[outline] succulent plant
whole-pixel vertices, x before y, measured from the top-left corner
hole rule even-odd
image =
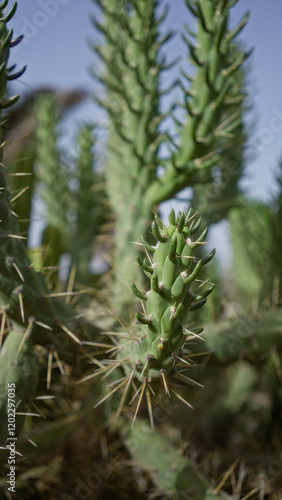
[[[128,320],[128,306],[132,300],[128,293],[130,279],[140,279],[134,264],[134,249],[132,242],[138,241],[139,235],[147,231],[159,204],[174,197],[184,188],[198,184],[203,185],[209,182],[211,169],[215,166],[223,167],[221,160],[226,145],[222,139],[236,134],[241,125],[242,109],[238,104],[244,96],[236,75],[246,57],[246,52],[238,49],[235,39],[248,19],[247,14],[235,28],[230,29],[229,20],[231,7],[237,2],[226,0],[186,0],[186,4],[197,24],[195,35],[183,36],[188,55],[194,67],[194,76],[183,73],[181,106],[184,110],[184,120],[175,119],[178,132],[172,137],[172,133],[164,133],[165,119],[172,112],[160,113],[161,98],[169,89],[161,90],[160,83],[170,65],[162,54],[163,46],[171,37],[170,33],[162,36],[160,26],[166,14],[158,12],[159,0],[125,1],[97,0],[96,4],[103,9],[104,21],[95,24],[105,37],[105,44],[94,48],[104,64],[104,70],[97,76],[105,88],[105,98],[98,100],[107,112],[110,120],[106,174],[108,196],[116,215],[116,224],[113,268],[115,281],[114,303],[117,314]],[[165,158],[160,158],[160,146],[164,146],[168,152]],[[177,86],[174,80],[172,87]]]
[[[136,296],[145,304],[142,312],[135,313],[139,324],[133,334],[130,334],[118,343],[117,352],[117,367],[121,365],[125,369],[126,377],[122,379],[120,386],[127,384],[122,397],[123,402],[132,379],[136,378],[141,384],[140,392],[135,418],[145,390],[148,401],[151,422],[153,425],[153,418],[148,387],[156,381],[160,381],[164,386],[166,394],[170,396],[170,391],[189,405],[169,384],[170,376],[176,379],[193,383],[191,379],[182,374],[183,368],[189,366],[189,361],[183,351],[186,342],[199,337],[204,328],[195,328],[193,320],[193,311],[203,306],[215,285],[199,279],[201,268],[211,260],[215,253],[215,248],[205,257],[201,258],[197,257],[197,250],[204,242],[207,232],[205,228],[197,238],[196,235],[200,228],[201,218],[196,221],[196,214],[192,215],[192,210],[180,212],[176,216],[175,211],[171,209],[167,227],[156,215],[152,225],[152,231],[157,243],[151,246],[143,236],[142,243],[148,259],[138,258],[138,263],[144,273],[150,280],[150,287],[147,292],[140,290],[133,282],[132,289]],[[110,369],[107,361],[105,370]]]
[[[35,345],[40,345],[46,347],[50,360],[54,356],[73,367],[82,354],[83,327],[75,312],[70,305],[61,301],[57,294],[53,295],[48,287],[43,274],[35,271],[31,262],[24,244],[26,237],[20,234],[14,205],[17,197],[11,197],[7,180],[9,173],[1,161],[0,166],[0,244],[0,304],[1,318],[0,345],[2,345],[1,370],[3,365],[5,375],[4,382],[9,383],[9,376],[16,385],[15,389],[21,400],[21,405],[27,408],[36,389],[37,368],[32,367],[32,362],[37,360]],[[6,99],[7,81],[21,76],[25,68],[16,73],[12,73],[14,67],[8,68],[9,50],[21,41],[22,36],[13,41],[13,30],[8,30],[6,25],[11,19],[16,11],[17,3],[14,4],[9,13],[4,15],[3,10],[8,6],[8,0],[0,3],[0,106],[1,116],[0,135],[2,139],[5,120],[2,111],[17,102],[19,95]],[[2,395],[0,402],[0,415],[7,414],[7,395]],[[7,421],[1,418],[1,436],[4,436],[7,428]],[[16,432],[20,432],[24,419],[20,418]],[[0,157],[2,161],[2,149],[1,147]]]
[[[50,288],[42,272],[37,272],[29,257],[23,233],[19,230],[18,218],[29,219],[32,193],[26,203],[20,196],[25,186],[10,182],[12,175],[31,174],[34,187],[33,156],[26,166],[17,140],[15,163],[8,170],[2,157],[6,138],[3,133],[10,117],[3,112],[17,101],[18,96],[7,98],[7,82],[22,75],[24,68],[18,72],[8,65],[9,50],[22,39],[13,40],[7,24],[16,12],[17,3],[9,11],[8,0],[0,2],[0,106],[1,110],[0,195],[0,445],[6,464],[1,468],[0,491],[10,498],[6,487],[8,426],[9,386],[16,389],[16,433],[24,431],[17,444],[24,457],[17,461],[17,498],[71,498],[75,497],[117,498],[165,498],[206,500],[226,498],[225,492],[237,498],[265,497],[275,500],[280,493],[282,380],[281,299],[281,188],[274,208],[248,203],[233,219],[234,241],[237,246],[238,278],[251,282],[251,268],[264,279],[263,291],[272,298],[246,317],[235,314],[231,304],[215,309],[202,337],[202,308],[217,282],[203,267],[213,258],[215,251],[204,252],[207,229],[200,230],[199,208],[205,224],[224,216],[233,203],[244,160],[244,86],[241,68],[246,55],[234,41],[247,20],[247,16],[232,30],[229,23],[231,9],[238,0],[185,0],[188,9],[196,21],[196,33],[183,38],[194,69],[192,78],[184,72],[180,84],[184,114],[182,123],[173,115],[178,133],[164,132],[166,113],[161,113],[161,99],[166,90],[161,88],[163,72],[169,68],[161,51],[172,34],[161,35],[160,26],[166,12],[160,13],[158,0],[96,0],[105,17],[96,26],[105,37],[105,45],[95,48],[106,66],[99,77],[105,88],[105,96],[100,101],[110,116],[106,174],[107,196],[116,215],[114,268],[115,284],[105,275],[106,294],[98,293],[87,312],[94,322],[90,324],[82,317],[92,300],[92,292],[74,309],[71,304],[78,287],[73,271],[66,292]],[[37,136],[42,168],[38,169],[48,207],[50,227],[56,226],[64,247],[77,267],[79,281],[88,283],[89,260],[93,254],[92,238],[107,219],[99,173],[95,169],[93,125],[82,125],[77,140],[77,156],[70,168],[60,170],[61,156],[57,143],[57,104],[43,98]],[[156,215],[160,202],[174,197],[187,185],[193,190],[195,211],[170,212],[167,224]],[[45,421],[36,425],[29,416],[35,398],[45,399],[46,380],[49,399],[37,405]],[[107,332],[112,310],[122,325]],[[232,161],[238,166],[225,184],[225,175]],[[123,320],[137,310],[136,297],[142,301],[139,311],[127,324]],[[54,241],[57,262],[62,251],[56,247],[55,231],[45,237]],[[207,185],[219,205],[211,204],[205,189]],[[243,257],[251,251],[252,258],[242,272]],[[180,402],[196,410],[184,412]],[[131,281],[135,303],[128,296]],[[65,213],[70,210],[75,214],[71,222]],[[33,441],[39,445],[36,452],[30,451]],[[150,422],[144,418],[147,404]],[[70,186],[67,171],[75,182]],[[92,384],[100,374],[103,380]],[[263,449],[263,461],[257,458]],[[167,156],[160,155],[167,146]],[[60,183],[55,183],[61,171]]]

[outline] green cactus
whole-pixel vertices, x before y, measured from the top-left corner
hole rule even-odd
[[[122,305],[128,314],[128,283],[131,277],[139,280],[134,264],[134,249],[132,243],[137,241],[139,236],[147,230],[158,204],[173,197],[186,187],[209,181],[211,168],[219,163],[223,149],[221,138],[230,137],[240,125],[242,108],[238,107],[234,112],[234,98],[239,102],[243,95],[234,76],[246,57],[245,51],[236,50],[235,38],[247,20],[247,15],[235,29],[229,30],[229,11],[234,3],[227,0],[186,0],[187,7],[198,22],[195,43],[184,37],[187,49],[195,69],[195,74],[192,78],[184,73],[185,85],[181,84],[183,95],[183,105],[186,116],[183,123],[178,123],[179,133],[176,141],[166,134],[160,134],[160,128],[166,116],[160,113],[160,81],[164,72],[168,67],[162,54],[163,44],[170,38],[169,34],[162,38],[158,29],[163,17],[157,14],[158,1],[97,0],[97,4],[103,9],[104,22],[96,24],[105,37],[106,45],[94,48],[105,64],[105,70],[99,78],[105,86],[106,98],[100,102],[110,116],[110,130],[108,144],[108,157],[106,169],[108,195],[116,215],[114,270],[116,280],[117,314],[122,315]],[[167,159],[160,159],[159,148],[161,144],[167,145],[172,152]],[[238,55],[234,61],[234,51]]]
[[[35,171],[36,177],[40,184],[40,194],[45,204],[44,215],[46,219],[47,226],[43,234],[43,242],[47,249],[47,253],[44,263],[47,266],[56,266],[62,254],[65,250],[67,246],[67,237],[69,225],[67,215],[70,205],[69,180],[70,176],[69,170],[62,162],[58,144],[59,136],[59,109],[54,95],[46,93],[37,97],[35,105],[35,114],[37,126],[35,130],[36,158]]]
[[[74,367],[86,365],[86,359],[81,361],[82,353],[82,339],[85,334],[83,323],[69,304],[62,302],[51,293],[42,274],[34,271],[23,242],[25,238],[19,233],[16,214],[12,210],[12,199],[7,185],[6,170],[1,161],[0,166],[0,191],[1,195],[0,214],[0,294],[1,326],[1,344],[5,334],[4,342],[2,348],[7,362],[6,369],[13,375],[17,393],[21,395],[25,406],[35,388],[35,371],[31,366],[31,361],[35,359],[34,346],[39,344],[45,346],[49,352],[55,352],[61,360]],[[21,75],[24,70],[12,75],[8,67],[9,49],[18,43],[22,39],[12,40],[13,30],[8,31],[6,24],[16,11],[16,2],[10,12],[5,16],[2,11],[8,6],[8,1],[0,3],[0,101],[1,111],[15,103],[19,96],[6,99],[6,88],[7,80]],[[28,389],[21,387],[23,376],[30,382]],[[1,437],[8,423],[1,418]],[[5,395],[1,403],[1,414],[5,413]],[[19,369],[12,366],[18,354],[19,360]],[[3,115],[0,130],[0,136],[3,137]],[[1,147],[0,157],[2,161],[2,149]],[[15,349],[17,354],[14,359]]]
[[[272,223],[273,217],[271,207],[262,201],[254,200],[247,200],[241,197],[239,208],[231,210],[230,215],[232,244],[233,260],[232,264],[233,270],[233,279],[240,292],[244,294],[249,301],[259,297],[261,291],[266,279],[269,274],[269,269],[266,263],[270,259],[272,248],[276,248],[273,244],[272,237],[273,232],[272,227]]]
[[[218,147],[221,151],[220,158],[215,168],[210,170],[210,181],[205,184],[198,183],[194,186],[192,203],[200,212],[203,219],[208,226],[226,217],[229,211],[232,207],[240,205],[238,184],[244,172],[245,162],[245,152],[249,128],[247,133],[244,117],[247,106],[246,77],[247,71],[244,66],[237,70],[231,77],[234,83],[233,87],[227,100],[230,116],[237,116],[237,124],[235,133],[229,132],[218,137]],[[232,59],[235,64],[240,55],[240,51],[236,47],[232,55]]]
[[[76,214],[76,218],[70,238],[70,250],[72,262],[76,265],[77,273],[77,281],[85,284],[90,282],[91,274],[89,267],[93,256],[93,247],[95,243],[95,238],[100,235],[104,225],[110,221],[110,212],[104,186],[104,172],[97,172],[95,150],[97,125],[85,123],[80,128],[77,137],[77,142],[78,148],[74,176],[77,183],[77,188],[73,195],[73,208]]]
[[[176,218],[173,208],[169,215],[169,225],[165,227],[157,216],[153,222],[152,230],[157,242],[154,249],[151,245],[152,261],[147,263],[139,259],[139,264],[146,275],[150,277],[151,284],[149,292],[144,294],[133,284],[132,288],[135,294],[145,302],[145,314],[136,313],[139,322],[146,325],[146,333],[145,338],[141,340],[137,350],[137,359],[142,362],[138,369],[142,371],[144,376],[151,378],[160,377],[160,371],[164,370],[168,374],[174,369],[186,339],[193,334],[186,328],[192,317],[190,312],[205,304],[206,298],[212,291],[214,286],[210,286],[203,292],[199,280],[196,282],[202,266],[214,255],[214,249],[206,259],[196,259],[195,250],[203,244],[208,229],[204,230],[198,238],[192,238],[199,228],[200,219],[195,223],[195,217],[191,216],[192,211],[179,213]],[[144,245],[148,247],[147,242],[143,239]]]
[[[129,294],[131,278],[139,279],[138,268],[134,265],[136,253],[136,249],[132,242],[136,241],[149,227],[152,218],[151,205],[145,202],[144,193],[154,180],[158,163],[159,143],[164,137],[160,132],[160,123],[164,116],[160,112],[160,78],[167,65],[159,56],[161,48],[170,36],[162,38],[159,34],[159,24],[162,20],[156,16],[157,0],[135,2],[98,0],[97,4],[103,9],[104,17],[103,23],[94,22],[95,26],[105,35],[106,43],[102,48],[95,46],[95,50],[105,63],[106,67],[102,75],[96,75],[106,87],[106,99],[98,101],[108,112],[112,121],[110,128],[107,147],[108,151],[106,163],[106,188],[115,218],[114,260],[113,266],[116,283],[114,297],[116,312],[120,315],[128,315],[127,298]]]
[[[119,304],[113,298],[111,281],[107,282],[107,303],[121,317],[129,301],[122,281],[133,281],[132,290],[142,304],[135,321],[104,333],[110,342],[98,336],[101,330],[81,319],[85,306],[76,312],[69,304],[72,292],[52,293],[41,273],[34,270],[19,229],[15,212],[28,218],[30,199],[24,208],[7,185],[11,172],[3,166],[2,149],[0,155],[0,316],[0,447],[5,447],[9,401],[8,384],[15,384],[17,403],[16,426],[19,433],[34,397],[48,388],[52,369],[52,397],[44,409],[45,422],[37,426],[28,418],[18,445],[26,460],[17,461],[17,494],[19,498],[71,498],[85,496],[102,498],[148,498],[194,498],[198,500],[262,497],[275,500],[281,483],[276,467],[281,463],[281,347],[281,204],[280,193],[273,207],[246,204],[234,217],[234,241],[240,248],[240,257],[252,253],[243,273],[248,281],[259,274],[265,296],[269,297],[268,279],[279,294],[266,308],[242,318],[234,314],[225,320],[216,312],[216,322],[208,324],[203,338],[199,322],[201,310],[217,279],[202,270],[215,254],[204,251],[207,230],[200,230],[201,221],[194,212],[170,212],[167,225],[156,215],[158,204],[190,185],[206,220],[213,221],[223,217],[234,202],[236,191],[234,187],[242,172],[245,135],[242,118],[244,110],[241,66],[245,53],[237,49],[234,39],[246,21],[229,30],[229,13],[236,0],[186,0],[187,6],[198,22],[195,44],[185,39],[196,72],[193,78],[183,75],[182,86],[185,116],[175,140],[169,133],[162,133],[165,115],[160,113],[160,81],[167,66],[161,51],[170,34],[160,37],[159,1],[155,0],[96,0],[106,15],[98,28],[105,34],[105,46],[97,49],[106,66],[101,78],[106,90],[103,104],[110,116],[107,164],[107,192],[117,220],[115,231],[115,273],[120,285]],[[55,166],[62,160],[57,144],[57,107],[45,102],[44,121],[40,122],[41,160],[46,160],[47,170],[40,173],[49,205],[49,215],[66,250],[77,265],[79,281],[87,280],[92,241],[106,215],[94,166],[92,125],[83,126],[79,131],[77,157],[67,171],[77,181],[69,197],[67,178],[63,174],[58,187]],[[12,41],[6,25],[15,13],[16,4],[7,16],[2,13],[9,3],[5,1],[0,4],[0,105],[4,107],[16,101],[6,99],[7,77],[16,78],[7,66],[10,47],[20,40]],[[238,170],[227,184],[223,182],[229,160],[238,162]],[[97,316],[97,308],[92,307],[87,313],[104,327],[109,321]],[[1,470],[0,495],[7,493],[5,465]],[[205,189],[207,185],[219,206],[208,206]],[[72,225],[65,215],[70,208],[78,218]],[[160,159],[160,146],[166,146],[170,152],[167,158]],[[171,401],[165,421],[158,417],[161,406],[167,410]],[[174,399],[196,409],[186,413]],[[150,421],[136,418],[139,412],[144,417],[147,403]],[[2,115],[0,135],[4,147],[3,129],[6,116]],[[62,187],[68,195],[60,209]],[[107,404],[93,414],[93,408],[106,400]],[[138,266],[134,265],[136,249],[133,242],[138,245]],[[33,440],[38,444],[37,452],[30,452]],[[70,378],[62,379],[64,369]],[[100,373],[102,380],[93,384]],[[122,409],[127,421],[120,417]]]
[[[214,352],[216,357],[220,363],[229,363],[234,361],[239,358],[242,353],[244,353],[244,358],[255,361],[257,357],[262,357],[266,355],[269,348],[276,349],[280,352],[282,348],[281,330],[282,316],[281,310],[279,309],[272,309],[260,310],[251,317],[234,320],[221,320],[219,324],[211,324],[206,327],[206,342],[205,347],[212,352]],[[199,351],[199,347],[195,345],[195,351]]]
[[[247,56],[245,52],[237,50],[237,56],[234,62],[234,51],[236,46],[234,39],[247,21],[248,14],[233,30],[229,30],[229,22],[230,8],[237,2],[231,2],[227,0],[186,0],[186,5],[197,21],[197,31],[194,44],[185,36],[183,36],[192,63],[195,67],[195,75],[192,77],[184,73],[185,86],[182,86],[184,95],[184,102],[183,106],[187,114],[186,120],[180,128],[180,143],[166,165],[164,174],[149,187],[146,196],[152,204],[161,202],[171,198],[182,189],[198,182],[203,183],[205,176],[209,176],[210,169],[220,161],[218,138],[227,136],[235,131],[241,122],[241,113],[239,108],[234,114],[233,101],[234,95],[239,100],[242,95],[240,86],[238,91],[237,83],[233,76],[241,66]],[[189,90],[185,85],[190,85]]]
[[[195,223],[195,213],[193,216],[191,208],[188,213],[180,211],[177,216],[172,208],[169,215],[169,223],[167,227],[156,215],[152,225],[152,231],[157,243],[151,246],[143,236],[142,241],[148,260],[138,259],[138,263],[146,276],[150,277],[150,289],[146,292],[142,292],[133,282],[132,289],[136,296],[145,302],[144,311],[135,313],[140,325],[133,334],[125,337],[126,340],[120,343],[117,349],[117,366],[122,365],[126,373],[126,377],[119,385],[124,386],[127,381],[125,396],[133,376],[143,384],[137,407],[135,418],[145,390],[147,398],[149,394],[146,388],[151,382],[160,381],[164,386],[166,394],[170,395],[169,383],[166,378],[170,375],[179,380],[193,382],[177,370],[177,366],[182,368],[190,364],[183,353],[184,343],[198,337],[203,329],[190,326],[193,322],[193,312],[203,306],[215,286],[198,278],[201,268],[211,260],[215,252],[214,248],[205,258],[197,258],[197,250],[204,242],[208,229],[204,229],[198,237],[195,236],[200,229],[201,221],[200,217]],[[149,412],[152,425],[154,420],[149,402]],[[171,392],[184,399],[171,388]],[[109,368],[106,362],[106,370]]]
[[[206,478],[183,456],[181,456],[177,450],[168,439],[163,436],[159,431],[154,431],[147,425],[145,421],[140,420],[129,433],[127,430],[125,437],[125,443],[135,460],[139,464],[150,474],[157,489],[158,495],[165,495],[174,500],[184,500],[187,496],[196,500],[220,500],[226,497],[219,493],[213,493],[212,486]]]

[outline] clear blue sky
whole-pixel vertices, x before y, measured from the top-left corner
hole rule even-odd
[[[41,86],[49,85],[60,89],[77,87],[87,89],[92,92],[100,92],[96,84],[89,75],[88,70],[95,59],[86,41],[91,39],[97,42],[99,37],[92,27],[88,16],[99,13],[92,0],[18,0],[18,12],[10,24],[16,36],[24,33],[25,39],[13,52],[11,62],[29,66],[19,82],[14,84],[15,91],[20,92]],[[251,69],[249,91],[254,108],[253,115],[256,125],[252,140],[253,150],[256,154],[256,158],[248,163],[247,174],[243,184],[250,196],[270,200],[275,190],[274,178],[277,171],[277,163],[282,155],[282,67],[280,57],[282,46],[281,32],[282,2],[275,0],[241,0],[232,10],[232,23],[236,23],[248,9],[251,13],[251,17],[241,36],[247,47],[255,47],[251,60]],[[164,0],[163,5],[167,4],[170,8],[169,13],[164,29],[170,28],[177,32],[183,29],[184,22],[193,27],[193,22],[183,0]],[[80,119],[98,120],[102,113],[89,101],[73,116],[73,120]],[[181,56],[185,65],[186,50],[178,34],[172,42],[166,45],[168,58],[172,59],[176,56]]]

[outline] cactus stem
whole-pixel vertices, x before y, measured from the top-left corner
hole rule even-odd
[[[132,426],[139,411],[142,399],[146,398],[151,426],[153,422],[153,416],[151,407],[154,401],[152,396],[156,387],[167,396],[172,396],[170,388],[179,386],[180,380],[194,383],[181,372],[197,365],[189,358],[188,344],[186,349],[184,344],[196,338],[204,340],[200,335],[202,330],[187,320],[187,314],[196,307],[193,299],[197,300],[196,306],[203,305],[203,300],[213,290],[209,278],[205,281],[197,279],[202,266],[202,260],[197,258],[191,247],[194,244],[201,244],[207,232],[205,229],[195,243],[190,237],[190,229],[195,234],[200,226],[200,221],[194,221],[191,210],[187,213],[179,212],[176,218],[174,210],[169,214],[169,226],[164,225],[156,218],[152,225],[152,230],[160,239],[157,247],[153,248],[153,256],[148,254],[145,261],[137,257],[137,261],[143,269],[144,274],[150,278],[150,291],[146,292],[132,284],[133,292],[142,299],[142,310],[136,313],[136,317],[140,324],[132,331],[122,325],[126,332],[116,333],[117,340],[113,348],[107,351],[117,356],[115,362],[111,360],[101,362],[105,367],[104,371],[100,366],[96,372],[105,378],[117,367],[123,368],[126,379],[118,406],[118,416],[121,412],[126,398],[130,399],[129,406],[135,400]],[[185,256],[192,258],[192,262],[182,260]],[[181,376],[174,380],[178,368]],[[179,393],[177,397],[189,406]],[[207,283],[211,287],[207,290],[202,286]],[[133,391],[130,380],[134,377],[135,384],[132,379]],[[119,380],[116,384],[124,381]]]

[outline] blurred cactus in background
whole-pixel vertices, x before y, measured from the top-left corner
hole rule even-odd
[[[159,132],[167,114],[160,114],[161,97],[171,89],[160,90],[160,81],[170,66],[163,55],[164,45],[172,35],[161,37],[160,26],[164,16],[158,14],[159,1],[129,2],[107,0],[95,2],[103,9],[104,22],[94,24],[105,35],[105,45],[94,48],[103,61],[105,69],[98,75],[105,88],[105,98],[99,102],[108,112],[111,122],[108,144],[108,156],[106,171],[108,195],[116,215],[116,224],[114,254],[114,273],[117,284],[116,291],[118,310],[129,303],[127,282],[136,274],[133,267],[135,250],[132,244],[147,227],[159,203],[172,198],[185,187],[208,181],[212,167],[219,164],[220,157],[226,146],[220,138],[231,137],[240,125],[242,110],[240,102],[244,96],[238,82],[240,78],[235,76],[246,57],[244,51],[235,50],[235,37],[245,23],[246,17],[233,31],[228,27],[229,2],[213,1],[186,2],[188,8],[197,21],[197,33],[191,38],[183,37],[195,71],[192,77],[183,72],[185,84],[181,83],[183,98],[182,105],[186,113],[184,123],[178,123],[178,137],[172,140]],[[159,150],[160,144],[167,144],[171,150],[170,157],[160,161]],[[128,208],[124,211],[124,199]],[[233,105],[238,102],[235,112]],[[163,171],[158,170],[161,164]]]
[[[20,42],[8,27],[18,6],[6,0],[0,4],[0,101],[1,112],[0,217],[0,441],[1,464],[0,497],[11,498],[7,483],[11,435],[7,418],[14,410],[17,442],[15,498],[26,499],[146,499],[243,500],[252,499],[281,500],[282,351],[281,280],[281,164],[276,197],[269,203],[250,199],[239,189],[246,165],[246,152],[251,131],[244,120],[248,110],[246,53],[237,37],[248,20],[248,13],[234,28],[230,24],[230,14],[238,0],[185,0],[188,23],[195,21],[194,33],[186,26],[182,39],[192,67],[190,75],[183,60],[167,61],[165,50],[173,35],[162,31],[166,10],[160,0],[94,0],[100,18],[91,18],[95,31],[103,40],[93,48],[101,64],[95,76],[102,86],[95,90],[95,99],[108,115],[107,144],[101,155],[97,119],[79,125],[67,153],[61,139],[66,111],[86,97],[84,91],[57,92],[49,89],[35,90],[17,105],[19,96],[8,97],[8,82],[23,75],[8,63],[10,49]],[[222,270],[206,240],[208,226],[227,219],[231,235],[232,259],[228,269]],[[181,195],[188,203],[177,214],[173,207],[165,214],[162,203],[171,199],[171,208]],[[37,248],[31,248],[30,241],[38,216],[45,222],[42,234],[37,234]],[[172,72],[171,86],[164,85],[167,73]],[[11,402],[9,386],[15,390],[15,403]],[[173,103],[164,111],[164,96]]]

